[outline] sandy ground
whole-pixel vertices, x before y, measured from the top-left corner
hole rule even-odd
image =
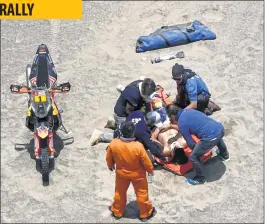
[[[119,83],[126,84],[142,75],[153,79],[174,95],[176,91],[175,86],[170,77],[172,65],[177,62],[191,68],[202,76],[210,88],[214,101],[222,107],[222,111],[215,113],[213,117],[222,122],[226,129],[225,139],[231,155],[231,160],[225,164],[216,158],[204,166],[209,183],[202,186],[187,186],[184,177],[174,175],[164,170],[156,171],[150,189],[150,197],[159,213],[149,222],[227,222],[263,222],[263,31],[263,2],[170,2],[83,2],[83,19],[79,21],[1,21],[1,189],[1,222],[30,222],[138,222],[137,215],[138,211],[132,186],[128,192],[128,205],[124,219],[117,221],[111,217],[108,208],[112,201],[114,189],[114,175],[109,172],[105,163],[105,149],[108,144],[100,144],[92,148],[88,147],[89,138],[94,128],[103,129],[107,119],[112,113],[118,94],[115,87]],[[27,63],[31,63],[37,47],[41,42],[48,45],[58,73],[58,82],[70,81],[73,87],[71,92],[66,95],[57,95],[57,104],[64,109],[63,119],[66,127],[72,131],[74,143],[70,144],[65,138],[70,137],[59,130],[56,145],[57,150],[61,151],[56,161],[56,168],[51,175],[51,185],[43,188],[40,174],[36,172],[34,162],[29,153],[32,149],[32,135],[24,126],[28,96],[16,96],[9,93],[10,84],[25,83],[25,68]],[[193,21],[199,19],[217,34],[217,40],[211,41],[199,42],[173,48],[139,54],[135,54],[135,42],[140,35],[147,35],[163,25],[171,25]],[[150,59],[168,52],[181,51],[185,52],[187,58],[174,60],[152,65]],[[26,150],[19,151],[15,150],[15,143],[26,144]]]

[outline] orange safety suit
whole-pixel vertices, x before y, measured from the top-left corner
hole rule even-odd
[[[136,200],[138,204],[140,211],[140,218],[146,218],[150,216],[152,212],[153,207],[148,195],[148,185],[146,176],[146,172],[151,173],[153,172],[153,166],[148,156],[144,147],[140,142],[134,141],[127,141],[114,138],[110,143],[107,148],[106,159],[108,168],[112,168],[116,165],[116,180],[114,200],[111,209],[115,216],[121,217],[125,210],[127,199],[127,191],[130,184],[132,182],[135,192],[136,196]]]

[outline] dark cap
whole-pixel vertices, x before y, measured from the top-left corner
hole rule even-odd
[[[174,79],[182,77],[180,76],[184,74],[184,69],[183,65],[181,65],[177,63],[172,67],[172,78]]]
[[[172,115],[177,116],[178,112],[182,109],[176,105],[172,103],[172,104],[167,105],[166,108],[167,114],[170,118]]]
[[[120,127],[120,131],[123,137],[126,138],[130,138],[134,137],[135,127],[134,123],[131,121],[124,121],[121,125]]]

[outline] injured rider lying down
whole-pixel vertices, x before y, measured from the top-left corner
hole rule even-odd
[[[153,141],[155,141],[159,144],[163,146],[163,155],[167,157],[168,157],[168,161],[170,161],[177,156],[176,153],[179,154],[179,152],[177,152],[178,149],[183,151],[183,150],[187,145],[185,140],[181,134],[178,131],[174,129],[170,129],[162,133],[160,133],[160,128],[165,124],[161,122],[160,115],[158,112],[154,111],[150,113],[147,113],[147,120],[148,124],[151,128],[152,132],[152,137]]]

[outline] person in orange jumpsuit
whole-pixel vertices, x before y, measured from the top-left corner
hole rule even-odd
[[[135,124],[131,121],[124,121],[120,127],[121,137],[113,139],[107,147],[106,158],[108,168],[112,171],[114,170],[116,164],[116,180],[114,200],[113,204],[109,208],[114,218],[118,219],[122,218],[124,212],[126,207],[127,197],[127,191],[130,184],[132,182],[135,192],[136,196],[136,200],[138,204],[140,211],[140,215],[139,219],[144,222],[148,220],[156,214],[156,211],[149,199],[148,190],[148,184],[146,176],[146,171],[150,175],[154,175],[152,162],[149,158],[143,145],[139,142],[135,141],[134,135],[135,129]]]

